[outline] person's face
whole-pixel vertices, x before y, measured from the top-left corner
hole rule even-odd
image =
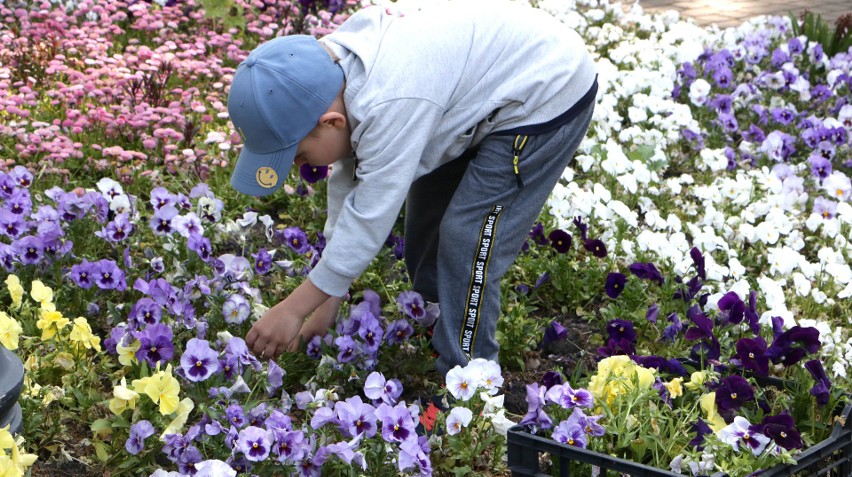
[[[294,161],[295,165],[299,167],[305,164],[318,167],[330,165],[351,153],[351,147],[349,129],[344,116],[335,113],[328,113],[321,118],[317,127],[299,143]]]

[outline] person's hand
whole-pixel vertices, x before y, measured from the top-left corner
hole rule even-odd
[[[329,299],[329,295],[323,292],[314,285],[310,279],[306,279],[285,299],[270,309],[255,323],[247,334],[245,340],[248,347],[254,354],[262,359],[276,359],[284,350],[293,351],[298,350],[299,344],[297,337],[304,322],[304,318],[316,310]]]
[[[327,301],[320,306],[302,326],[299,335],[306,342],[310,341],[314,336],[324,337],[335,324],[342,298],[338,297],[330,297]]]
[[[282,302],[269,310],[255,323],[247,334],[245,341],[250,350],[261,359],[276,359],[284,350],[294,351],[298,349],[298,335],[303,323],[303,318],[288,312]]]

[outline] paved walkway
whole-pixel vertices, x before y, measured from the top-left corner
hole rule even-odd
[[[638,1],[643,7],[647,13],[658,12],[673,9],[679,11],[682,16],[693,18],[699,25],[706,26],[714,24],[721,28],[737,26],[750,17],[762,15],[786,15],[791,12],[798,15],[806,8],[813,12],[822,16],[833,28],[835,20],[845,13],[852,13],[852,1],[848,0],[625,0],[624,5],[630,5]]]

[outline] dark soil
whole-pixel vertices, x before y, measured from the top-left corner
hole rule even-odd
[[[558,371],[566,378],[570,378],[575,371],[581,371],[593,369],[597,346],[590,338],[601,333],[599,326],[590,324],[587,320],[576,316],[561,316],[556,319],[569,331],[565,339],[543,345],[539,351],[530,354],[526,360],[526,369],[521,371],[505,370],[503,390],[505,395],[504,403],[507,413],[517,416],[522,416],[527,413],[526,390],[526,385],[541,381],[545,373],[549,371]]]

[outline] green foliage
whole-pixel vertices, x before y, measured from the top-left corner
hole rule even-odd
[[[804,35],[811,41],[819,43],[822,47],[825,54],[829,57],[831,57],[838,53],[845,52],[852,46],[852,32],[846,22],[838,21],[836,28],[832,30],[828,23],[823,20],[821,15],[815,13],[807,10],[802,16],[801,24],[793,13],[789,14],[795,36]]]
[[[200,0],[205,12],[205,17],[212,20],[217,23],[221,22],[225,29],[235,28],[244,29],[246,24],[246,20],[244,16],[244,7],[233,0]]]

